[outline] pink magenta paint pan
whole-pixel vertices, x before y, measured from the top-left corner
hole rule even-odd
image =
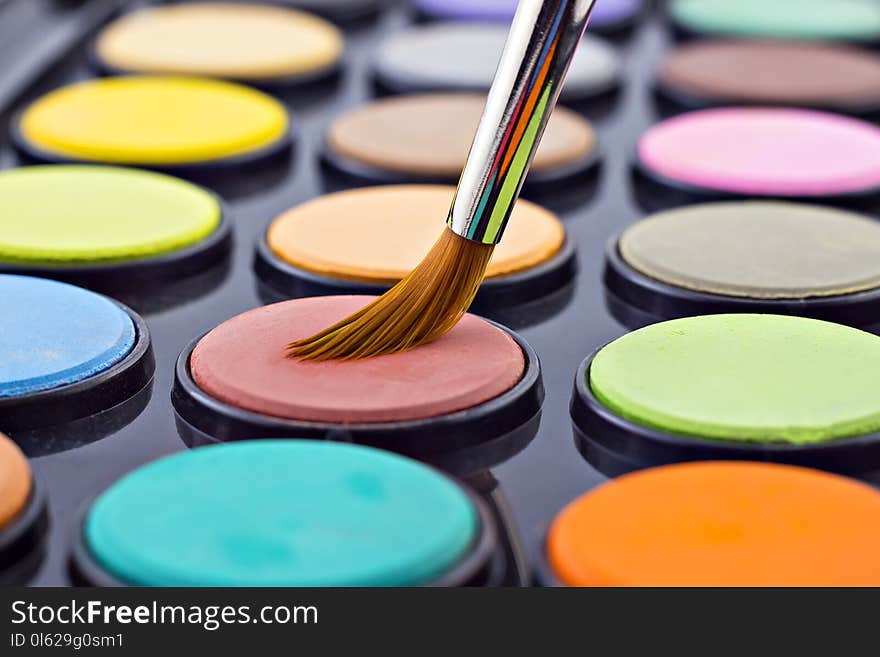
[[[458,472],[482,470],[509,458],[535,437],[544,392],[536,353],[521,338],[503,327],[469,314],[447,335],[430,344],[403,353],[362,360],[309,362],[285,358],[285,344],[306,337],[337,321],[366,304],[372,297],[358,296],[308,297],[261,307],[228,320],[188,346],[178,360],[172,396],[182,437],[188,444],[260,438],[319,438],[352,442],[396,451]]]
[[[839,200],[876,199],[880,194],[880,127],[860,120],[824,112],[784,108],[727,108],[692,112],[659,123],[644,133],[637,145],[637,169],[641,177],[666,189],[703,198],[758,197]]]

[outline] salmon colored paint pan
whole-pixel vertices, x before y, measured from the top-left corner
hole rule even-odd
[[[435,342],[406,352],[362,360],[309,362],[286,358],[286,343],[324,328],[368,303],[371,296],[308,297],[261,307],[228,320],[185,348],[178,359],[172,398],[178,417],[178,427],[186,443],[198,443],[275,437],[296,437],[342,440],[391,450],[460,472],[483,470],[517,453],[534,437],[544,395],[537,356],[521,338],[500,326],[468,314],[450,333]]]

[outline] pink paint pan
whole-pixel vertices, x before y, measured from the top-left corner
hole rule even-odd
[[[784,108],[726,108],[692,112],[659,123],[644,133],[637,145],[637,170],[640,177],[665,189],[701,198],[758,197],[839,200],[874,199],[880,196],[880,127],[860,120],[824,112]]]
[[[172,395],[181,436],[189,445],[258,438],[302,438],[338,440],[383,448],[417,458],[459,473],[479,471],[499,463],[521,450],[536,434],[544,392],[538,361],[532,349],[511,330],[469,314],[448,334],[435,342],[404,353],[353,361],[304,362],[284,357],[287,342],[313,334],[365,305],[372,296],[336,296],[299,299],[261,307],[228,320],[188,346],[179,356]]]

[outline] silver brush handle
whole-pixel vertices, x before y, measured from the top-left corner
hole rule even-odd
[[[462,237],[486,244],[495,244],[499,242],[560,92],[565,75],[582,37],[595,0],[520,0],[477,132],[460,179],[447,221],[449,228]]]

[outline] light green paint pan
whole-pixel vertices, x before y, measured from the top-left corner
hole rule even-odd
[[[139,170],[100,166],[51,165],[20,168],[0,172],[0,263],[28,265],[87,265],[153,258],[175,252],[197,244],[218,230],[221,220],[221,205],[212,194],[193,184],[165,175]]]
[[[632,422],[678,435],[743,442],[813,444],[880,431],[880,337],[846,326],[806,318],[772,315],[737,314],[692,317],[655,324],[621,337],[598,352],[591,365],[588,382],[599,403]]]

